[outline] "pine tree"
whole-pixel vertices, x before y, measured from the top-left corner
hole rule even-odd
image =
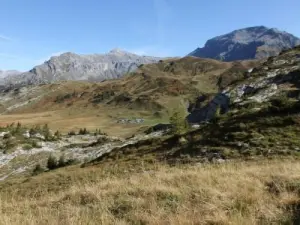
[[[61,133],[57,130],[54,134],[54,136],[58,139],[62,138],[61,137]]]
[[[20,132],[21,130],[21,123],[19,122],[18,121],[16,129],[16,133]]]
[[[172,126],[171,130],[172,134],[174,134],[176,135],[184,133],[187,129],[187,123],[184,116],[184,112],[178,111],[180,110],[175,110],[170,118],[170,122]]]
[[[45,124],[43,127],[42,132],[45,138],[46,141],[51,140],[51,134],[50,130],[48,126],[48,124]]]

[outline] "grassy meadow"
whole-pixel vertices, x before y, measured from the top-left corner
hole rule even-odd
[[[159,163],[151,165],[141,163],[137,165],[120,164],[113,166],[103,164],[81,168],[77,166],[67,167],[24,179],[11,180],[0,184],[0,224],[15,225],[20,224],[24,225],[87,224],[178,224],[216,224],[220,225],[289,224],[299,224],[300,182],[300,162],[292,159],[268,160],[241,162],[230,162],[222,164],[211,164],[181,165],[172,167]]]

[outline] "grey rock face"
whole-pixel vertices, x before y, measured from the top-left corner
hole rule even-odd
[[[14,70],[8,70],[6,71],[0,70],[0,85],[4,85],[5,84],[4,79],[7,77],[13,77],[22,73],[23,72],[21,72]]]
[[[228,110],[230,102],[230,99],[227,94],[223,93],[219,93],[205,106],[199,109],[197,109],[191,112],[186,118],[188,122],[192,124],[195,123],[199,123],[204,121],[208,121],[212,119],[215,115],[218,108],[219,106],[222,112],[222,113],[226,113]]]
[[[12,70],[8,70],[6,71],[0,70],[0,78],[3,78],[7,76],[17,75],[21,73],[20,71]]]
[[[242,60],[249,59],[260,59],[279,54],[283,49],[288,49],[300,45],[300,39],[286,32],[278,30],[274,28],[269,28],[262,26],[255,27],[251,27],[234,31],[230,33],[220,36],[208,40],[203,48],[198,48],[187,56],[192,56],[204,58],[211,58],[219,60],[228,61]]]
[[[290,51],[284,52],[278,56],[269,58],[266,62],[260,65],[254,69],[249,71],[244,80],[236,84],[229,86],[224,90],[216,95],[208,104],[203,107],[194,109],[186,118],[189,123],[199,123],[213,119],[219,106],[222,113],[225,113],[229,110],[231,106],[235,106],[235,110],[239,110],[239,107],[251,103],[258,103],[258,105],[266,105],[271,102],[272,98],[282,96],[288,96],[292,102],[299,101],[300,87],[300,62],[299,58],[300,46]],[[260,110],[260,108],[254,108],[250,109],[255,111]]]
[[[5,82],[5,78],[8,77],[13,77],[18,75],[22,73],[21,72],[14,70],[10,70],[4,71],[0,70],[0,89],[4,88],[6,84]]]
[[[100,81],[108,79],[118,78],[129,72],[134,71],[139,65],[157,62],[160,58],[147,56],[141,56],[117,49],[115,49],[106,54],[80,55],[74,53],[68,52],[58,56],[52,57],[43,64],[35,67],[28,72],[20,74],[19,76],[8,76],[4,78],[4,83],[7,85],[24,85],[33,84],[50,83],[54,81],[65,80],[79,80]]]

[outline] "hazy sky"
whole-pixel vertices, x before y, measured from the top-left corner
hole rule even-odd
[[[263,25],[284,30],[300,37],[300,0],[294,0],[179,0],[0,0],[0,69],[16,69],[25,71],[55,55],[68,51],[79,53],[104,53],[115,47],[141,54],[160,56],[183,56],[198,47],[202,47],[207,39],[226,33],[236,29],[250,26]]]

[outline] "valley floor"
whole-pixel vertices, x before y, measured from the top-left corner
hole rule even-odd
[[[89,166],[82,168],[75,166],[68,167],[48,172],[22,180],[13,180],[0,184],[0,224],[46,225],[65,224],[225,224],[237,225],[260,224],[299,224],[300,196],[300,161],[292,159],[274,159],[270,160],[239,162],[231,162],[220,164],[211,164],[179,165],[172,167],[162,164],[143,164],[142,161],[139,165],[119,164],[112,166],[105,163],[95,166]]]
[[[112,108],[103,107],[97,110],[84,109],[61,110],[40,112],[22,113],[16,113],[4,114],[0,116],[0,127],[4,127],[13,123],[19,122],[23,125],[30,127],[32,127],[38,124],[41,125],[48,124],[52,131],[58,130],[63,133],[67,133],[71,131],[77,131],[82,128],[87,128],[87,130],[92,131],[96,129],[100,129],[110,135],[121,137],[129,137],[138,132],[141,128],[165,121],[164,119],[157,119],[152,117],[147,114],[146,115],[141,112],[123,110],[123,111]],[[144,123],[136,124],[125,124],[117,123],[118,118],[141,118],[145,119]]]

